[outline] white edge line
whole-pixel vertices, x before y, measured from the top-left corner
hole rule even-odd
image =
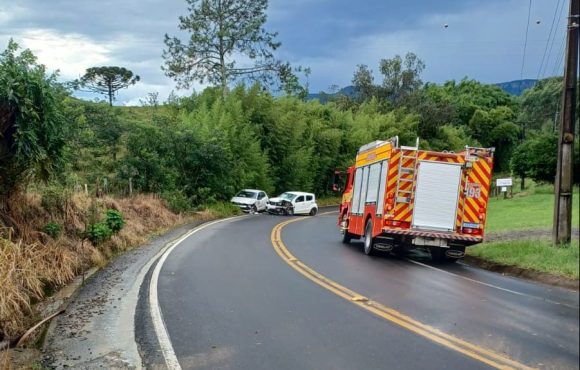
[[[160,252],[163,254],[157,263],[151,277],[149,289],[149,300],[150,312],[156,336],[157,336],[167,368],[171,370],[182,370],[178,361],[175,353],[164,322],[160,306],[158,300],[158,293],[157,288],[159,275],[165,261],[171,252],[181,243],[189,237],[197,232],[215,224],[238,218],[241,216],[236,216],[215,221],[201,225],[188,232],[176,241],[168,244],[166,248]]]
[[[579,307],[559,302],[528,294],[511,290],[494,285],[463,276],[447,271],[407,258],[406,259],[407,261],[448,275],[453,276],[478,284],[510,293],[521,296],[529,298],[535,299],[556,305],[565,306],[577,309]]]

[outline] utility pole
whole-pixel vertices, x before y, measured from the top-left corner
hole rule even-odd
[[[580,19],[580,0],[570,0],[570,10],[567,31],[567,47],[564,77],[564,89],[562,97],[562,109],[558,150],[558,157],[555,184],[555,197],[553,239],[554,244],[571,243],[571,227],[573,180],[573,162],[575,122],[576,94],[578,59],[578,39]]]

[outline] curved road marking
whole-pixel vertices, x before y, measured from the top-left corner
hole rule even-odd
[[[215,224],[227,221],[236,218],[240,216],[236,216],[204,224],[188,232],[173,243],[169,243],[165,249],[160,252],[163,254],[156,265],[151,277],[149,289],[149,302],[150,312],[155,332],[159,342],[166,365],[169,370],[182,370],[174,350],[166,327],[163,318],[160,306],[158,300],[158,293],[157,288],[159,275],[165,261],[171,252],[181,243],[186,239],[197,232]]]
[[[498,369],[523,369],[528,370],[532,368],[511,359],[503,355],[468,342],[443,332],[435,328],[417,321],[406,315],[389,307],[383,305],[351,290],[320,274],[303,263],[294,256],[283,243],[281,236],[281,230],[288,224],[306,219],[308,217],[300,217],[283,222],[275,226],[271,234],[272,245],[277,254],[290,266],[308,279],[350,302],[386,320],[396,324],[414,333],[422,336],[448,348],[456,351]]]

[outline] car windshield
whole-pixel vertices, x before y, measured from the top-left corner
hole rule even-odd
[[[249,198],[256,198],[257,196],[257,192],[249,191],[245,190],[241,190],[236,196],[236,197]]]
[[[286,200],[290,200],[290,201],[294,199],[297,195],[292,193],[284,192],[286,193],[281,194],[279,197]]]

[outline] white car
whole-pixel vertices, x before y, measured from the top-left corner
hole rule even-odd
[[[239,206],[242,211],[247,212],[254,213],[267,210],[268,197],[266,193],[262,190],[250,189],[244,189],[239,192],[231,199],[231,203]]]
[[[318,208],[314,194],[295,191],[289,191],[291,192],[286,192],[277,197],[270,199],[267,205],[267,209],[268,213],[289,215],[298,214],[308,214],[312,216],[316,215]]]

